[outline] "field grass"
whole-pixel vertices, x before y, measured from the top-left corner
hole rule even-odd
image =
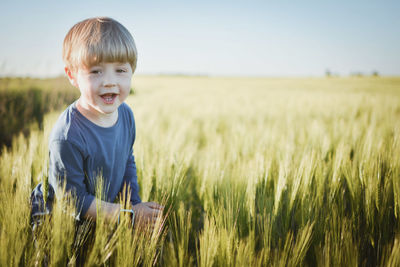
[[[28,134],[32,125],[36,125],[42,128],[44,116],[48,112],[59,109],[67,103],[70,103],[79,96],[79,90],[72,87],[66,78],[60,77],[49,79],[17,78],[0,77],[0,142],[0,148],[4,145],[10,146],[14,135],[21,133]]]
[[[101,220],[95,225],[94,236],[84,254],[81,250],[90,225],[80,225],[76,239],[73,233],[76,226],[69,212],[70,206],[68,200],[58,200],[51,220],[44,223],[34,243],[29,224],[29,193],[38,181],[46,179],[47,153],[47,137],[58,114],[53,112],[45,117],[43,130],[33,129],[29,138],[15,137],[12,147],[2,153],[0,161],[0,266],[41,264],[46,262],[51,266],[74,264],[83,254],[86,265],[151,266],[400,266],[400,78],[326,78],[294,79],[248,78],[168,77],[139,76],[134,78],[135,95],[126,100],[135,113],[137,132],[134,148],[142,200],[164,202],[169,212],[162,231],[132,231],[125,222],[115,228]]]

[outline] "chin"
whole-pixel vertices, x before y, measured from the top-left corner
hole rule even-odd
[[[118,108],[113,108],[115,109],[101,109],[101,113],[106,115],[110,115],[114,113],[117,109]]]
[[[101,106],[97,108],[97,111],[102,114],[108,114],[106,115],[114,113],[118,108],[118,106],[114,106],[114,105],[110,107],[107,107]]]

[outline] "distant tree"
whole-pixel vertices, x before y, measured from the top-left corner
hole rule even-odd
[[[328,69],[326,69],[325,74],[326,77],[331,77],[332,75],[331,71]]]
[[[349,76],[356,77],[362,77],[365,75],[361,72],[353,72],[349,74],[351,75]]]
[[[379,77],[379,75],[378,71],[374,70],[372,73],[372,76],[375,77]]]

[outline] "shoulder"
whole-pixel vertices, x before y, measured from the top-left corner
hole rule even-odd
[[[131,108],[126,103],[122,103],[119,108],[119,114],[124,123],[129,125],[133,127],[135,127],[135,124],[133,112]]]
[[[133,117],[133,112],[129,105],[124,102],[124,103],[121,104],[119,108],[119,111],[128,115],[129,116]]]
[[[84,134],[82,132],[82,120],[79,119],[79,115],[75,105],[75,103],[73,103],[65,110],[61,114],[52,129],[49,140],[49,144],[54,142],[61,143],[65,143],[65,142],[73,144],[76,146],[81,146],[83,142],[83,138]]]

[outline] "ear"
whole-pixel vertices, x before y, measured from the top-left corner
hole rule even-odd
[[[64,69],[67,76],[70,82],[73,86],[78,87],[78,84],[76,80],[75,74],[70,68],[66,67]]]

